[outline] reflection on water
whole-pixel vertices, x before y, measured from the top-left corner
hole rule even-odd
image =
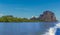
[[[45,33],[50,27],[54,27],[57,22],[23,22],[21,23],[0,23],[0,34],[3,35],[39,35]]]

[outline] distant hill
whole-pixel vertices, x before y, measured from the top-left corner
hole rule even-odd
[[[40,16],[38,18],[34,17],[31,18],[31,20],[38,20],[50,22],[57,21],[55,14],[51,11],[47,10],[49,11],[44,11],[42,15],[41,13]]]

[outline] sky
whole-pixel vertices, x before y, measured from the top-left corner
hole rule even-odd
[[[60,0],[0,0],[0,16],[7,15],[12,15],[16,17],[20,17],[31,18],[33,16],[38,16],[44,12],[44,11],[49,10],[55,13],[56,18],[59,20],[60,20]]]

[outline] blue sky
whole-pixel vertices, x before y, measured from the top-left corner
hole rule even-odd
[[[31,18],[33,16],[38,16],[44,12],[42,11],[49,10],[55,13],[56,16],[59,21],[60,19],[60,0],[0,0],[0,16],[5,15],[12,15],[16,17],[20,17]]]

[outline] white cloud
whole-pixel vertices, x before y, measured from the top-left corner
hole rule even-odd
[[[4,16],[4,14],[0,13],[0,17]]]

